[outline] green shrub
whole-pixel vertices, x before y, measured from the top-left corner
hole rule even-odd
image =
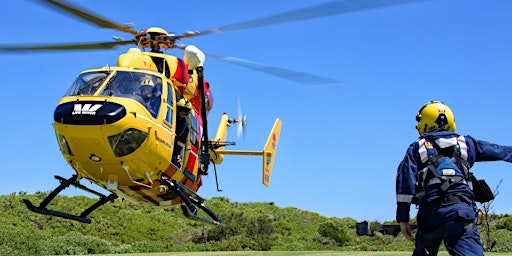
[[[39,251],[40,245],[39,238],[39,234],[33,231],[29,230],[21,230],[12,227],[0,225],[2,228],[0,231],[0,245],[4,248],[3,251],[9,251],[18,252],[22,254],[28,254],[37,255]],[[8,253],[0,254],[1,255],[12,255]]]
[[[336,226],[332,221],[328,221],[321,224],[318,228],[318,233],[324,237],[326,238],[330,238],[341,246],[342,246],[349,240],[345,232],[341,229]]]
[[[492,239],[496,238],[497,242],[495,246],[493,248],[493,252],[498,252],[503,253],[508,252],[512,252],[512,232],[508,230],[503,229],[499,229],[491,232],[491,237]]]
[[[265,251],[310,251],[329,250],[360,251],[412,251],[415,244],[405,239],[400,233],[397,237],[376,233],[372,236],[357,236],[355,230],[357,221],[351,218],[327,218],[315,213],[302,210],[292,207],[280,208],[272,203],[244,203],[234,202],[222,197],[212,198],[204,203],[223,218],[226,227],[219,227],[185,218],[178,207],[159,207],[134,204],[126,201],[116,200],[101,207],[90,215],[92,223],[86,224],[51,216],[41,215],[28,211],[21,199],[28,199],[37,205],[48,193],[40,192],[32,195],[24,193],[4,195],[0,195],[0,255],[43,255],[106,254],[211,251],[240,251],[244,250]],[[512,252],[512,217],[500,215],[492,225],[491,237],[498,241],[493,251],[502,252]],[[77,208],[86,207],[96,202],[97,198],[57,196],[48,209],[69,210],[69,212],[81,212]],[[372,230],[381,224],[372,221],[371,226]]]
[[[504,229],[510,231],[512,231],[512,217],[508,216],[510,217],[504,217],[498,220],[495,226],[496,229]]]
[[[141,240],[143,241],[138,241],[132,244],[131,247],[132,251],[136,252],[137,253],[143,253],[160,252],[164,252],[169,251],[169,250],[172,246],[168,245],[155,241],[145,240]]]
[[[112,250],[109,243],[106,241],[93,236],[87,235],[74,231],[67,234],[49,239],[41,243],[41,254],[46,255],[72,255],[95,254],[107,254],[112,252]]]
[[[243,250],[243,248],[242,244],[238,239],[237,237],[230,237],[230,238],[219,241],[215,243],[217,247],[220,251],[239,251]]]

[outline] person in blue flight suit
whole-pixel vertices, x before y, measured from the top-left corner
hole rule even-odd
[[[189,132],[188,122],[187,117],[190,113],[192,107],[190,102],[183,98],[178,101],[177,105],[176,128],[176,136],[174,146],[174,150],[172,160],[173,163],[178,166],[181,166],[181,159],[182,151],[186,143]]]
[[[137,100],[146,107],[153,117],[156,117],[158,113],[158,109],[160,105],[160,93],[157,87],[154,83],[152,77],[148,76],[140,78],[140,83],[138,92],[138,96]]]
[[[188,100],[184,99],[181,99],[177,104],[176,132],[176,136],[177,140],[183,142],[181,143],[185,143],[189,128],[188,129],[188,124],[187,117],[190,113],[191,109],[191,104]]]
[[[512,162],[512,146],[502,146],[468,136],[461,136],[455,133],[455,125],[453,113],[449,107],[440,101],[432,101],[425,104],[419,111],[416,117],[417,124],[416,128],[421,136],[409,146],[404,158],[399,165],[396,178],[396,192],[397,200],[396,219],[400,224],[401,231],[405,238],[415,242],[414,256],[419,255],[437,255],[440,243],[444,241],[445,246],[451,255],[484,255],[479,233],[475,224],[476,218],[476,206],[473,193],[470,187],[471,183],[461,177],[460,163],[444,169],[435,169],[440,173],[456,181],[444,187],[441,180],[431,175],[423,176],[430,162],[429,152],[451,156],[459,155],[462,160],[454,162],[466,162],[468,169],[476,162],[504,160],[503,161]],[[417,220],[418,227],[415,238],[412,237],[409,222],[409,214],[411,203],[418,205]],[[423,194],[418,192],[418,184],[423,184]]]

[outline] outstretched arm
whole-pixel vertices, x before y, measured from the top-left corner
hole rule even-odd
[[[501,160],[509,162],[512,162],[512,146],[505,146],[499,145],[485,141],[477,140],[470,136],[465,136],[473,142],[474,146],[475,162],[492,161],[496,161]]]

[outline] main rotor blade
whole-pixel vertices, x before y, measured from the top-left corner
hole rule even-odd
[[[133,30],[129,25],[122,25],[115,22],[109,20],[82,8],[77,7],[72,5],[68,3],[64,3],[63,1],[51,0],[37,0],[39,1],[57,8],[75,16],[79,17],[96,25],[100,27],[106,28],[110,28],[115,29],[137,35],[139,31]]]
[[[338,0],[300,9],[279,14],[229,25],[198,32],[190,36],[205,34],[210,34],[234,30],[244,29],[290,22],[310,19],[347,13],[395,5],[424,1],[426,0]]]
[[[49,45],[36,45],[14,46],[0,46],[0,51],[10,51],[14,52],[31,51],[45,51],[68,50],[108,50],[120,45],[135,44],[135,41],[123,41],[105,42],[85,43],[71,44]]]
[[[260,63],[255,62],[233,57],[224,56],[216,54],[208,53],[204,53],[207,55],[220,60],[254,70],[275,76],[294,82],[309,85],[322,84],[335,83],[339,83],[340,81],[328,78],[306,73],[291,70],[275,67]]]

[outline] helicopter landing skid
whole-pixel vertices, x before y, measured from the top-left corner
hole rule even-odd
[[[198,195],[187,187],[179,182],[175,180],[170,181],[166,179],[162,179],[161,182],[166,185],[174,192],[180,197],[184,204],[181,205],[181,208],[184,215],[189,218],[199,220],[207,223],[224,227],[225,226],[222,222],[221,218],[217,215],[210,209],[203,204],[205,200]],[[198,211],[196,206],[206,213],[210,218],[208,218],[198,215]]]
[[[80,183],[77,175],[76,174],[71,177],[72,178],[66,179],[56,175],[55,178],[62,183],[56,188],[41,202],[39,206],[35,206],[31,201],[27,199],[23,199],[24,202],[28,209],[34,212],[39,214],[50,215],[63,218],[77,221],[85,223],[91,223],[91,220],[86,216],[107,202],[112,201],[117,198],[117,195],[113,193],[108,196],[106,196],[98,192],[86,187]],[[94,194],[100,196],[100,199],[95,203],[85,210],[79,215],[75,215],[63,212],[51,210],[47,209],[46,207],[61,191],[65,189],[70,186],[73,186],[83,190]]]

